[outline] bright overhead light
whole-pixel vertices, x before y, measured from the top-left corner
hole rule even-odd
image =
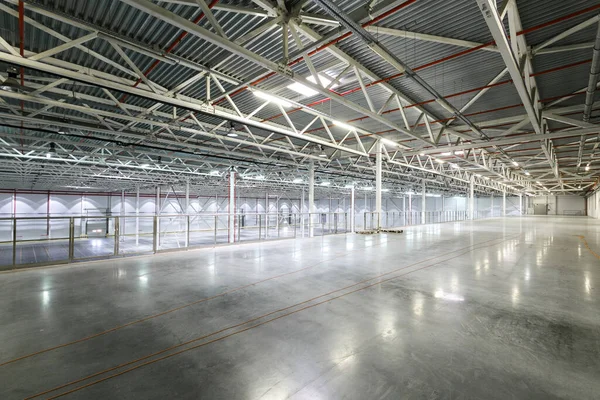
[[[356,129],[352,126],[348,124],[341,122],[342,121],[333,120],[333,123],[334,125],[344,129],[350,130],[354,130]]]
[[[536,184],[541,185],[542,185],[542,183],[538,181],[536,181]]]
[[[434,159],[436,162],[441,164],[445,163],[445,161],[440,159],[436,159],[438,158]]]
[[[301,183],[304,181],[300,178],[297,178],[293,180],[293,183]]]
[[[455,169],[459,169],[460,168],[457,164],[451,163],[450,166]]]
[[[344,186],[344,188],[348,188],[349,189],[354,187],[354,185],[352,184],[348,184]]]
[[[234,132],[230,132],[226,134],[228,135],[226,136],[231,137],[238,137],[238,134]]]
[[[513,165],[518,167],[519,165],[519,163],[515,161],[512,162]]]
[[[449,156],[453,153],[449,152],[444,152],[440,154],[443,156]]]
[[[380,190],[383,192],[389,192],[389,189],[384,189],[386,188]]]
[[[141,167],[143,168],[147,168],[151,165],[147,164],[141,164]]]
[[[331,185],[331,182],[327,181],[322,182],[320,185],[323,186],[327,186]]]
[[[383,138],[380,139],[384,145],[397,147],[399,144],[389,139]]]
[[[530,176],[530,173],[526,171],[525,174],[526,176]]]
[[[258,175],[254,177],[256,178],[254,179],[259,180],[263,180],[266,178],[262,175]]]
[[[422,156],[425,156],[425,153],[422,152],[418,155]]]
[[[261,91],[255,90],[253,92],[255,96],[264,100],[266,100],[273,103],[278,104],[284,107],[291,107],[292,105],[291,103],[285,100],[269,94]]]
[[[220,174],[221,173],[217,170],[212,170],[210,173],[211,176],[219,176]]]
[[[589,171],[590,170],[590,166],[588,164],[585,168],[585,171]]]
[[[411,191],[407,192],[406,192],[403,194],[410,195],[414,195],[415,193]]]
[[[298,82],[294,82],[293,84],[288,85],[288,88],[304,96],[311,97],[317,95],[319,92],[303,84]],[[327,77],[322,74],[318,74],[320,83],[319,86],[327,87],[333,81]],[[313,84],[317,84],[316,80],[312,75],[306,78],[306,79]],[[338,86],[334,84],[332,88]]]
[[[464,153],[464,151],[462,150],[458,150],[453,153],[456,155],[463,155]]]
[[[490,178],[486,176],[482,177],[487,180],[491,179]]]
[[[362,187],[362,190],[371,191],[375,188],[372,187]]]
[[[476,177],[481,177],[481,175],[479,174],[475,174]]]

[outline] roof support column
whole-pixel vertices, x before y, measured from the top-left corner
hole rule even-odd
[[[228,243],[235,243],[235,205],[235,182],[236,178],[234,169],[230,169],[229,176],[229,181],[228,204]]]
[[[521,215],[523,215],[522,209],[523,211],[523,201],[522,194],[519,194],[519,215],[523,216]]]
[[[376,205],[375,209],[377,221],[376,224],[376,228],[377,230],[381,229],[382,200],[382,143],[380,139],[376,145]]]
[[[139,245],[139,213],[140,199],[140,195],[139,186],[136,186],[136,190],[135,209],[135,213],[136,217],[135,222],[135,228],[136,246]]]
[[[314,224],[315,222],[313,213],[315,212],[314,186],[314,163],[312,160],[309,165],[309,178],[308,183],[309,189],[308,196],[309,226],[309,237],[314,237]]]
[[[189,233],[190,223],[189,214],[189,207],[190,203],[189,190],[189,180],[186,180],[185,195],[185,209],[184,214],[186,214],[185,218],[186,222],[186,228],[185,247],[189,247]]]
[[[469,189],[468,210],[468,219],[473,221],[474,217],[474,176],[471,176],[470,180]]]
[[[503,193],[502,211],[502,217],[506,217],[506,191],[504,188]]]
[[[161,195],[160,185],[156,187],[155,211],[155,217],[156,222],[155,227],[156,225],[155,237],[156,249],[160,249],[160,219],[161,203],[160,199]]]
[[[421,205],[421,223],[424,224],[426,223],[426,189],[425,182],[423,179],[422,183],[421,198],[422,207]]]
[[[350,216],[349,214],[350,222],[350,230],[353,234],[355,231],[355,187],[353,184],[351,188],[350,209]]]

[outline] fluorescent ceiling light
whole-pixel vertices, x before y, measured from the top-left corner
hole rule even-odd
[[[320,184],[322,186],[328,186],[332,183],[331,182],[325,181]]]
[[[434,159],[436,162],[441,164],[445,163],[445,161],[440,159],[436,159],[438,158]]]
[[[362,190],[371,191],[375,188],[372,187],[362,187]]]
[[[425,153],[422,152],[418,155],[422,156],[425,156]]]
[[[238,137],[238,134],[234,132],[230,132],[226,134],[228,135],[226,136],[231,137]]]
[[[151,165],[147,164],[142,164],[141,167],[143,168],[147,168]]]
[[[393,146],[397,147],[399,144],[389,139],[383,138],[380,139],[384,145]]]
[[[355,186],[352,184],[348,184],[343,187],[347,188],[352,188]]]
[[[491,179],[490,178],[486,176],[482,177],[487,180]]]
[[[304,181],[300,178],[297,178],[293,180],[293,183],[301,183]]]
[[[456,151],[453,153],[456,155],[463,155],[464,153],[464,151],[460,150]]]
[[[342,121],[333,120],[333,124],[341,128],[349,130],[354,130],[356,129],[352,126],[348,124],[341,122]]]
[[[213,176],[219,176],[220,174],[220,172],[216,170],[214,170],[210,172],[210,175]]]
[[[519,165],[519,163],[515,161],[512,162],[513,165],[518,167]]]
[[[527,176],[530,176],[530,173],[529,172],[525,172],[526,177]]]
[[[381,189],[382,192],[389,192],[389,189]]]
[[[588,164],[585,168],[585,171],[589,171],[590,170],[590,166]]]
[[[253,92],[256,97],[266,100],[273,103],[278,104],[284,107],[291,107],[292,105],[291,103],[285,100],[281,99],[277,97],[261,91],[255,90]]]
[[[411,191],[407,192],[406,192],[403,194],[410,195],[414,195],[415,193]]]
[[[449,152],[445,152],[440,154],[443,156],[449,156],[453,153]]]
[[[288,85],[288,88],[304,96],[311,97],[317,95],[319,92],[303,84],[298,82],[294,82],[293,84]],[[327,87],[333,81],[327,77],[322,74],[319,74],[320,85],[317,83],[315,79],[312,75],[306,78],[309,81],[314,84],[318,84],[320,86]],[[338,85],[333,84],[332,88]]]

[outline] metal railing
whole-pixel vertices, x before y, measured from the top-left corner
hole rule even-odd
[[[417,211],[391,211],[383,212],[380,217],[377,212],[364,212],[355,216],[355,230],[372,230],[377,228],[379,220],[381,228],[399,228],[408,226],[458,221],[463,221],[468,219],[468,211],[429,211],[425,212]]]
[[[55,264],[102,258],[148,254],[232,243],[290,238],[311,237],[350,232],[350,220],[347,213],[337,213],[283,213],[191,214],[100,216],[61,216],[0,218],[0,270]]]

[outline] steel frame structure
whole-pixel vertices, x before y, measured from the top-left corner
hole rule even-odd
[[[525,34],[545,26],[523,27],[516,0],[507,0],[499,10],[494,0],[473,0],[494,41],[484,43],[384,26],[388,17],[409,10],[415,1],[381,1],[373,8],[340,9],[332,0],[302,2],[255,0],[252,7],[199,0],[170,0],[168,8],[147,0],[122,0],[113,2],[159,25],[180,30],[177,40],[166,50],[87,20],[74,17],[39,1],[1,0],[0,16],[20,22],[27,28],[18,35],[0,33],[0,64],[21,69],[21,89],[0,90],[0,178],[9,186],[40,189],[74,186],[119,190],[190,183],[195,187],[221,191],[228,170],[237,169],[240,183],[253,190],[301,191],[307,184],[307,164],[314,164],[318,182],[329,182],[321,191],[349,191],[351,186],[376,187],[379,199],[383,190],[399,194],[426,186],[430,192],[466,193],[473,181],[477,191],[519,194],[582,193],[595,185],[599,166],[595,164],[600,128],[593,120],[583,121],[577,115],[600,107],[585,79],[580,89],[548,102],[543,101],[534,65],[536,57],[580,51],[594,51],[594,36],[583,42],[561,45],[560,41],[599,25],[598,6],[572,14],[587,18],[530,47]],[[410,38],[415,42],[462,48],[461,52],[429,64],[433,65],[479,52],[502,58],[503,65],[486,85],[457,93],[470,95],[465,104],[455,105],[455,94],[443,94],[419,74],[429,66],[411,67],[379,38]],[[507,116],[473,119],[467,112],[477,105],[509,76],[524,111]],[[220,51],[216,62],[172,51],[183,40],[214,46]],[[18,39],[33,31],[54,45],[39,49]],[[238,33],[227,21],[236,17],[256,18],[251,30]],[[287,87],[293,82],[317,94],[297,97]],[[252,66],[253,75],[245,76],[230,71],[237,64]],[[158,63],[178,78],[150,73]],[[193,9],[194,21],[181,16],[175,7]],[[269,46],[273,37],[281,37],[275,51],[260,50],[263,45]],[[591,92],[592,101],[574,102],[579,94]],[[58,23],[69,27],[72,37],[54,28]],[[386,64],[376,71],[374,62]],[[0,80],[8,80],[3,67]],[[379,70],[394,71],[389,77]],[[465,61],[464,68],[477,68]]]

